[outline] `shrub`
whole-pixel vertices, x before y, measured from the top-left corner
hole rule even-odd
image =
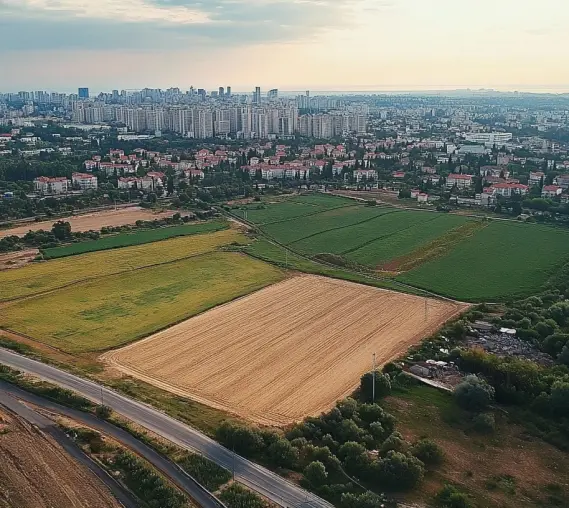
[[[387,454],[388,452],[393,451],[402,452],[407,448],[407,444],[402,435],[398,432],[394,432],[384,441],[380,448],[380,452],[383,454]]]
[[[487,413],[481,413],[474,416],[473,421],[473,426],[475,430],[479,432],[488,434],[494,432],[495,428],[495,420],[494,415]]]
[[[327,480],[328,474],[325,467],[323,463],[318,461],[314,461],[307,466],[304,471],[304,475],[308,482],[309,482],[316,487],[324,484]]]
[[[381,373],[380,371],[376,371],[375,374],[373,372],[368,372],[361,377],[360,384],[360,389],[362,397],[365,401],[373,401],[373,397],[374,375],[375,375],[375,397],[377,401],[391,393],[391,386],[390,377],[386,374]]]
[[[363,494],[344,493],[341,497],[341,508],[381,508],[385,506],[385,500],[383,497],[369,491]]]
[[[209,491],[215,491],[230,480],[232,476],[229,471],[203,456],[196,454],[189,453],[177,461],[181,468],[196,480]]]
[[[387,490],[409,490],[416,486],[422,479],[424,475],[424,465],[419,459],[399,452],[391,451],[376,463],[377,477],[380,484]]]
[[[454,391],[454,396],[458,405],[464,409],[475,411],[480,411],[486,408],[493,402],[495,394],[495,389],[485,381],[474,375],[466,376],[466,379],[457,386]]]
[[[279,440],[270,445],[267,451],[267,455],[273,464],[280,467],[293,468],[298,459],[299,454],[297,449],[293,447],[289,441],[285,439],[279,439]]]
[[[250,456],[254,455],[262,450],[264,446],[263,439],[257,430],[252,428],[234,424],[224,421],[216,431],[216,436],[219,441],[227,447],[234,450],[241,455]]]
[[[100,405],[96,407],[95,412],[98,417],[102,419],[107,419],[111,416],[112,410],[110,407],[104,405]]]
[[[442,463],[444,459],[444,452],[441,447],[434,442],[428,439],[423,439],[414,444],[411,450],[411,454],[427,465],[438,465]]]
[[[355,442],[348,442],[341,446],[339,450],[339,456],[347,472],[354,475],[361,475],[366,474],[370,466],[371,461],[364,446]]]
[[[446,485],[437,495],[435,499],[437,505],[443,508],[471,508],[474,506],[467,495],[459,491],[454,487],[450,485]]]
[[[261,497],[240,485],[236,483],[234,483],[227,488],[223,490],[219,496],[220,500],[228,506],[228,508],[264,508],[268,505]]]

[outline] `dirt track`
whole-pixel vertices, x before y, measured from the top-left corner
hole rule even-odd
[[[24,508],[44,508],[59,507],[88,508],[119,508],[119,504],[93,474],[70,458],[55,441],[16,416],[0,411],[0,482],[0,506]]]
[[[152,220],[167,217],[171,217],[175,212],[169,211],[157,213],[149,210],[138,207],[130,207],[121,209],[96,212],[87,214],[55,219],[49,221],[35,222],[31,222],[24,225],[4,230],[0,230],[0,238],[13,235],[22,236],[31,230],[51,230],[53,223],[59,220],[62,220],[70,222],[72,230],[77,232],[81,231],[98,230],[106,226],[118,226],[130,224],[134,224],[137,220]]]
[[[262,424],[283,425],[326,410],[338,400],[352,392],[359,382],[359,377],[371,368],[372,354],[377,353],[378,366],[391,360],[465,308],[462,304],[432,300],[317,276],[298,276],[198,316],[117,351],[106,353],[102,358],[123,372],[170,391],[236,414]]]

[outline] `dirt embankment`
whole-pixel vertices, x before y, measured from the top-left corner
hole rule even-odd
[[[105,487],[93,474],[76,463],[55,441],[16,416],[0,409],[0,507],[37,508],[119,508],[119,504]]]

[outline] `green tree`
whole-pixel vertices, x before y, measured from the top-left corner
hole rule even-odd
[[[361,494],[346,493],[342,494],[340,504],[341,508],[382,508],[387,505],[385,503],[385,498],[367,490],[367,493]]]
[[[280,467],[293,468],[298,459],[298,450],[292,446],[288,440],[284,439],[279,439],[268,447],[267,454],[272,463]]]
[[[411,449],[411,454],[420,460],[425,464],[429,466],[432,465],[438,465],[442,463],[444,459],[444,452],[441,447],[431,440],[427,439],[422,439],[413,445]]]
[[[63,221],[58,221],[52,225],[52,231],[53,234],[58,240],[63,241],[71,238],[71,226],[69,222]]]
[[[328,476],[326,469],[323,463],[319,461],[314,461],[307,465],[304,471],[304,476],[312,485],[317,487],[326,483]]]
[[[435,499],[438,507],[445,508],[471,508],[474,506],[470,499],[466,494],[461,492],[453,486],[447,484],[437,495]]]
[[[469,375],[454,389],[454,396],[458,405],[464,409],[475,411],[480,411],[486,408],[493,402],[495,394],[495,389],[485,381],[474,375]]]
[[[424,475],[424,465],[419,459],[396,451],[389,451],[387,456],[379,460],[376,465],[377,477],[380,484],[384,489],[397,491],[404,490],[409,490],[416,486],[422,479]]]
[[[390,394],[391,392],[391,384],[389,376],[378,370],[374,372],[368,372],[361,377],[360,384],[360,391],[363,399],[367,401],[372,401],[374,394],[373,386],[375,381],[375,399],[378,400]]]

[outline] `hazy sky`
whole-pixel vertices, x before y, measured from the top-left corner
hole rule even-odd
[[[16,91],[21,89],[74,90],[81,85],[97,90],[179,86],[184,89],[191,85],[208,88],[232,85],[234,90],[249,90],[256,85],[287,90],[393,90],[483,87],[502,89],[569,91],[569,0],[137,0],[0,0],[0,91]]]

